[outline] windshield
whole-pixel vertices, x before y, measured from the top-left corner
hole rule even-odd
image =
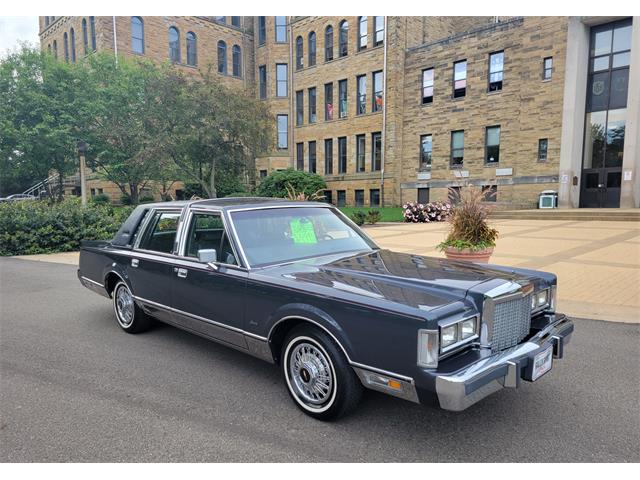
[[[330,208],[316,207],[294,207],[290,208],[281,208],[261,209],[232,212],[231,215],[239,241],[251,266],[262,266],[329,254],[354,251],[370,251],[377,247],[372,242],[364,237],[362,233],[350,226]]]

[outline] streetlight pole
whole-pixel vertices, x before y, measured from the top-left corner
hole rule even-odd
[[[79,140],[77,143],[77,148],[79,156],[80,172],[81,194],[81,204],[84,208],[87,204],[86,185],[86,175],[85,156],[87,149],[87,144],[83,141]]]

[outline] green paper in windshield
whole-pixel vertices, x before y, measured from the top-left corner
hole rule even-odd
[[[293,240],[295,244],[313,244],[317,243],[317,239],[315,233],[312,222],[306,219],[294,219],[290,221],[290,227]]]

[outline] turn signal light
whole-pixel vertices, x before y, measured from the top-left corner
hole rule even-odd
[[[401,389],[401,383],[395,380],[389,380],[388,383],[387,383],[390,388],[397,389]]]

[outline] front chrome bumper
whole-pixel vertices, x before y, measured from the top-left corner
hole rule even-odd
[[[437,397],[441,408],[453,411],[461,411],[489,395],[503,388],[515,388],[519,386],[522,379],[527,379],[535,355],[553,344],[553,357],[559,359],[563,357],[564,346],[568,344],[570,336],[574,328],[573,322],[563,315],[555,315],[547,326],[525,342],[513,347],[482,359],[463,369],[450,374],[437,375],[435,379]]]

